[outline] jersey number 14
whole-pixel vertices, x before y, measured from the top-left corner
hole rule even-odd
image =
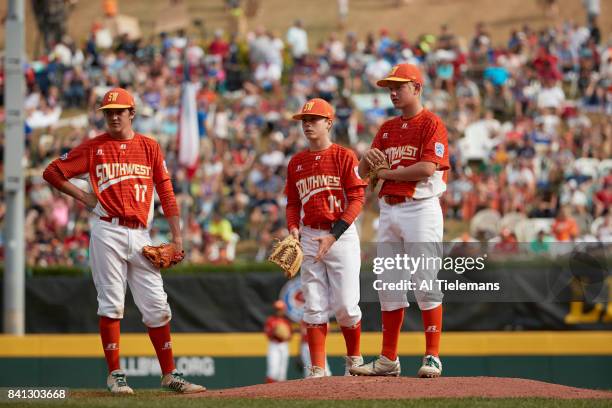
[[[329,212],[333,213],[338,211],[342,211],[341,200],[337,198],[337,197],[333,195],[329,195],[328,197],[329,207]]]

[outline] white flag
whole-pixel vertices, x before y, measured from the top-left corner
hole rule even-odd
[[[196,166],[199,152],[199,136],[196,99],[196,94],[198,85],[190,82],[183,83],[182,92],[179,128],[179,151],[178,158],[180,164],[186,167],[192,167]]]

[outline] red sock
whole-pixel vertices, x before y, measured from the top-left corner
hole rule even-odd
[[[175,369],[170,332],[170,326],[168,322],[166,325],[155,328],[148,328],[148,333],[157,355],[161,369],[163,375],[170,373]]]
[[[392,311],[382,311],[382,323],[383,341],[381,354],[393,361],[395,361],[397,357],[397,353],[398,341],[404,317],[404,308],[400,308]]]
[[[361,356],[360,349],[361,321],[360,320],[358,323],[350,327],[340,326],[344,337],[347,351],[347,356]]]
[[[99,323],[99,330],[103,348],[109,372],[111,372],[120,369],[119,351],[120,352],[119,346],[120,338],[120,319],[114,319],[103,316],[100,316]]]
[[[307,336],[311,360],[311,365],[320,367],[325,369],[326,352],[325,351],[325,344],[327,332],[327,324],[307,324]]]
[[[429,310],[421,311],[426,341],[426,355],[431,355],[438,356],[442,325],[442,305]]]

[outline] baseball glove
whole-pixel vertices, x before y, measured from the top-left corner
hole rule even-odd
[[[289,327],[285,324],[278,324],[274,327],[273,332],[273,336],[277,339],[281,341],[285,341],[289,340],[291,336],[291,332]]]
[[[374,166],[370,169],[368,173],[369,181],[369,185],[373,191],[375,189],[377,185],[379,180],[378,176],[378,172],[383,169],[389,169],[391,168],[386,158],[384,160],[380,161]]]
[[[299,272],[303,259],[303,251],[300,242],[292,235],[290,235],[281,241],[277,242],[273,248],[268,260],[278,265],[284,272],[287,278],[292,278]]]
[[[185,255],[184,251],[178,251],[173,243],[167,243],[159,246],[144,246],[142,249],[142,254],[158,269],[171,267],[177,264],[183,260]]]

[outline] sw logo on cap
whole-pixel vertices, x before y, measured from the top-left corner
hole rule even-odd
[[[309,102],[305,104],[303,110],[304,112],[311,111],[314,106],[314,102]]]
[[[108,102],[115,102],[117,99],[119,95],[119,93],[117,92],[111,92],[108,94],[107,101]]]

